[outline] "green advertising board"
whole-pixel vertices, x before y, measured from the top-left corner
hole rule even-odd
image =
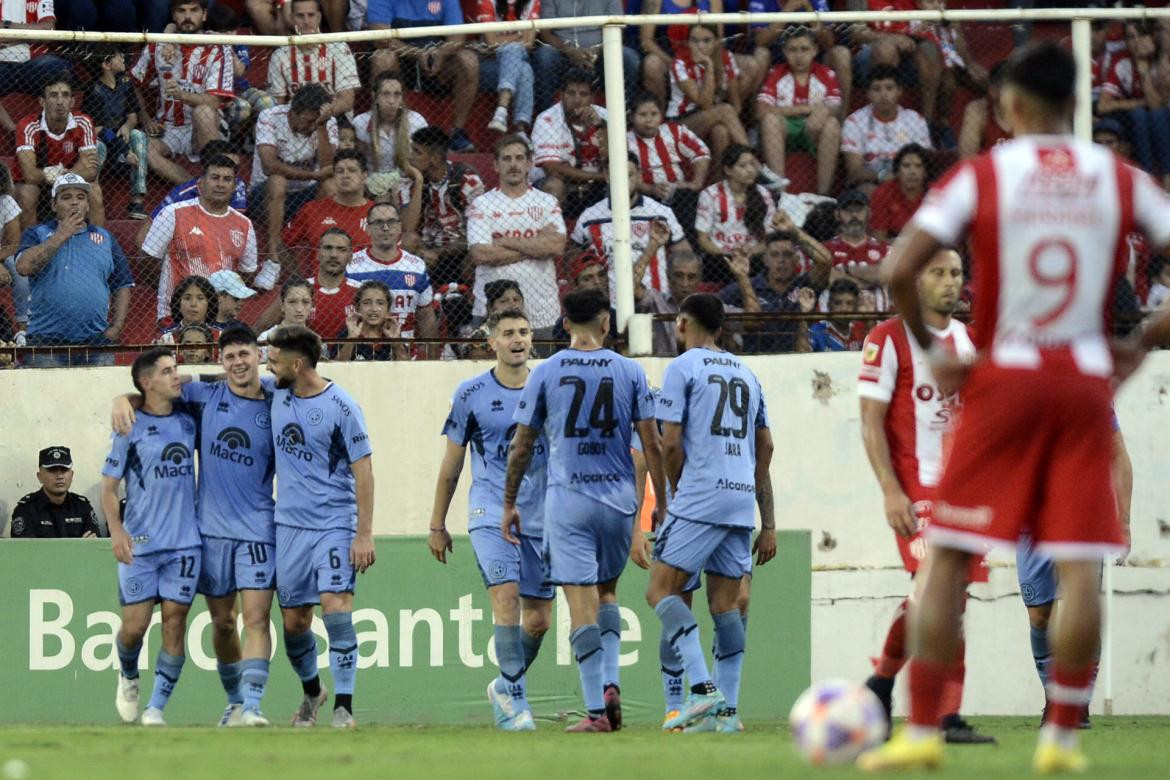
[[[492,720],[484,689],[495,674],[490,605],[466,537],[457,538],[447,567],[433,561],[422,537],[378,538],[377,565],[358,579],[354,616],[360,655],[355,695],[355,714],[359,723],[486,724]],[[113,704],[117,663],[113,639],[120,623],[114,560],[107,540],[6,541],[0,547],[0,569],[5,576],[4,607],[0,614],[0,649],[5,677],[3,688],[16,705],[0,710],[0,722],[61,723],[117,723]],[[810,549],[808,532],[780,532],[777,559],[755,571],[740,709],[745,719],[781,719],[810,679]],[[658,721],[663,713],[658,654],[660,623],[643,598],[648,573],[630,564],[618,588],[623,618],[621,668],[624,717],[633,722]],[[193,607],[188,620],[187,664],[166,712],[169,724],[209,724],[217,721],[225,699],[215,668],[209,617],[201,598]],[[581,709],[577,671],[570,651],[568,610],[559,594],[550,630],[528,678],[529,695],[538,721]],[[273,607],[274,660],[263,709],[276,724],[286,723],[300,698],[299,684],[283,654],[279,614]],[[153,683],[154,660],[160,640],[157,620],[148,635],[142,658],[144,695]],[[706,644],[711,641],[711,621],[699,590],[695,610]],[[324,627],[316,620],[323,684],[330,686]]]

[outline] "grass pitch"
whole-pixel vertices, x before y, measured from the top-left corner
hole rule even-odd
[[[325,727],[299,732],[286,727],[247,731],[206,728],[173,728],[147,731],[137,727],[63,727],[13,726],[0,730],[0,778],[95,780],[241,778],[245,780],[393,778],[504,778],[511,780],[578,778],[784,778],[862,776],[851,768],[824,769],[805,766],[791,749],[786,728],[776,723],[753,723],[743,735],[668,735],[646,726],[632,726],[614,735],[562,734],[563,724],[540,722],[536,734],[501,734],[485,727],[364,727],[355,732],[336,733]],[[1084,745],[1093,761],[1090,777],[1135,779],[1170,777],[1170,717],[1097,717],[1092,731],[1084,732]],[[1000,740],[999,747],[961,746],[949,748],[941,776],[998,779],[1030,776],[1029,766],[1036,733],[1036,718],[978,718],[973,721]]]

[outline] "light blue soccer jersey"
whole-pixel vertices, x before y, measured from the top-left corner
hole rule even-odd
[[[638,364],[607,349],[588,351],[566,349],[555,354],[533,370],[514,416],[515,421],[536,428],[543,428],[549,444],[548,467],[548,485],[562,487],[624,513],[633,513],[637,507],[630,445],[632,424],[654,416],[653,396],[643,370]]]
[[[730,353],[694,347],[670,362],[666,370],[657,404],[657,417],[664,423],[682,423],[685,461],[677,492],[669,506],[670,514],[689,520],[725,526],[754,527],[755,508],[755,431],[769,426],[761,385],[753,373]]]
[[[103,476],[124,479],[126,484],[126,502],[122,523],[133,544],[134,554],[139,555],[196,547],[201,544],[197,521],[195,471],[196,427],[191,417],[182,411],[159,417],[140,410],[129,435],[113,434],[111,449],[102,471]]]
[[[270,382],[263,386],[264,399],[245,398],[233,392],[225,380],[212,383],[192,382],[183,385],[183,405],[199,425],[199,528],[203,536],[242,541],[274,543],[274,508],[273,493],[274,453],[270,410],[274,390]]]
[[[458,445],[471,447],[472,483],[469,496],[469,531],[499,525],[501,521],[509,445],[517,426],[513,419],[523,388],[508,388],[501,384],[491,370],[460,385],[456,391],[442,433]],[[523,535],[538,538],[542,538],[546,481],[547,446],[545,437],[542,432],[534,445],[532,459],[522,482],[517,500]]]
[[[289,389],[276,389],[271,413],[275,452],[276,477],[278,490],[275,511],[275,524],[315,530],[355,529],[357,505],[354,480],[350,464],[372,454],[368,433],[361,409],[349,395],[333,382],[321,393],[307,398],[298,397]]]

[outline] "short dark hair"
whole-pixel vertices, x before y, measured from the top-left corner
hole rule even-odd
[[[860,296],[860,287],[854,280],[842,277],[835,280],[828,286],[828,294],[830,298],[836,294],[851,294],[855,296]]]
[[[441,128],[436,126],[430,125],[415,131],[411,136],[412,142],[424,148],[432,150],[438,150],[445,153],[449,150],[451,139],[449,135]]]
[[[663,102],[661,98],[653,92],[647,91],[643,91],[636,95],[633,101],[629,103],[629,109],[630,113],[635,113],[644,103],[652,103],[662,111],[664,110]]]
[[[214,321],[218,313],[218,293],[207,278],[199,275],[191,275],[181,280],[175,287],[170,300],[170,308],[172,323],[177,325],[182,321],[181,310],[181,299],[184,292],[191,286],[196,286],[202,291],[207,299],[207,310],[206,321]]]
[[[562,88],[566,87],[571,84],[584,84],[592,88],[594,81],[594,75],[591,71],[575,66],[567,70],[562,78],[561,84]]]
[[[328,236],[337,235],[344,237],[348,243],[352,246],[352,236],[342,228],[338,227],[330,227],[321,234],[318,246],[321,240]]]
[[[357,162],[361,171],[368,172],[369,166],[367,158],[361,152],[356,149],[343,149],[336,152],[334,156],[334,167],[338,163],[344,160],[352,160]]]
[[[500,312],[492,314],[488,317],[486,323],[489,331],[493,331],[501,321],[508,319],[522,319],[527,322],[530,322],[528,315],[523,310],[515,308],[511,308]]]
[[[230,168],[234,174],[238,172],[238,164],[225,154],[220,154],[209,157],[205,157],[201,160],[203,173],[205,176],[213,168]]]
[[[774,231],[766,234],[764,241],[765,245],[779,241],[786,241],[794,244],[799,245],[799,239],[797,235],[790,231]]]
[[[384,201],[374,201],[367,210],[367,221],[370,219],[374,210],[380,208],[391,208],[395,210],[397,214],[401,217],[401,212],[398,206],[392,202]]]
[[[524,294],[517,281],[510,279],[499,279],[485,283],[484,290],[485,305],[489,307],[493,305],[495,301],[501,297],[510,290],[515,290],[523,300]]]
[[[281,325],[274,329],[267,339],[268,345],[284,351],[292,352],[304,358],[314,369],[321,358],[322,346],[320,337],[307,327],[300,325]]]
[[[901,81],[897,67],[890,65],[882,64],[873,66],[870,70],[867,86],[872,86],[875,82],[885,80],[892,80],[901,87]]]
[[[1073,100],[1076,75],[1076,63],[1069,51],[1055,42],[1036,42],[1015,51],[1008,61],[1004,75],[1004,81],[1014,85],[1052,108],[1064,107]]]
[[[566,295],[563,302],[564,311],[570,322],[577,324],[584,324],[592,322],[600,315],[609,311],[610,305],[607,293],[598,289],[588,289],[584,290],[574,290]]]
[[[67,70],[59,70],[51,74],[42,82],[41,89],[41,94],[42,98],[46,94],[50,87],[60,84],[65,84],[72,92],[75,88],[72,76]]]
[[[174,357],[172,350],[166,347],[155,347],[138,355],[133,362],[131,369],[132,382],[136,390],[143,395],[147,394],[141,381],[145,375],[152,373],[158,361],[163,357]]]
[[[252,329],[246,326],[238,325],[229,328],[221,333],[218,344],[221,350],[234,345],[257,345],[258,341],[256,335]]]
[[[722,301],[716,296],[710,293],[694,293],[686,297],[680,305],[679,313],[687,315],[697,322],[708,333],[714,335],[722,328],[724,320],[724,309]]]
[[[235,11],[229,6],[218,2],[207,9],[206,26],[210,31],[234,33],[239,25],[239,20]]]
[[[214,139],[204,144],[199,153],[201,164],[205,161],[217,156],[224,155],[242,155],[242,150],[238,144],[222,139]]]
[[[283,302],[291,290],[302,287],[309,290],[310,298],[313,298],[314,289],[312,284],[305,278],[298,276],[292,276],[281,285],[280,296],[280,301]]]
[[[193,323],[183,326],[179,331],[175,340],[176,344],[180,344],[184,335],[189,332],[198,332],[205,337],[205,343],[212,343],[214,339],[214,335],[210,327],[203,323]]]
[[[172,12],[177,8],[186,5],[197,5],[204,9],[208,8],[206,0],[170,0],[170,9]]]
[[[533,154],[532,147],[529,140],[525,137],[517,133],[513,133],[504,135],[495,142],[493,146],[493,158],[498,161],[505,148],[515,145],[520,145],[524,147],[526,159],[531,159]]]
[[[330,103],[330,95],[323,85],[315,83],[308,83],[297,89],[290,102],[289,112],[301,114],[306,113],[318,113],[322,107]]]

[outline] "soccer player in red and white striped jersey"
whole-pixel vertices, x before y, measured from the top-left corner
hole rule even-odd
[[[152,134],[156,120],[161,127],[162,136],[149,138],[149,162],[152,170],[176,185],[189,179],[188,172],[169,158],[182,154],[194,161],[204,144],[220,137],[220,101],[234,97],[234,73],[230,47],[210,44],[203,45],[148,44],[129,74],[139,89],[156,82],[159,90],[158,113],[145,129]],[[190,0],[171,4],[172,20],[179,34],[201,33],[207,16],[202,0]]]
[[[786,62],[772,68],[755,100],[760,117],[760,137],[766,163],[773,172],[783,176],[787,147],[814,152],[818,160],[817,193],[826,194],[830,191],[836,171],[841,139],[840,113],[842,104],[841,93],[835,74],[827,67],[816,62],[817,38],[811,29],[800,27],[789,33],[783,45]]]

